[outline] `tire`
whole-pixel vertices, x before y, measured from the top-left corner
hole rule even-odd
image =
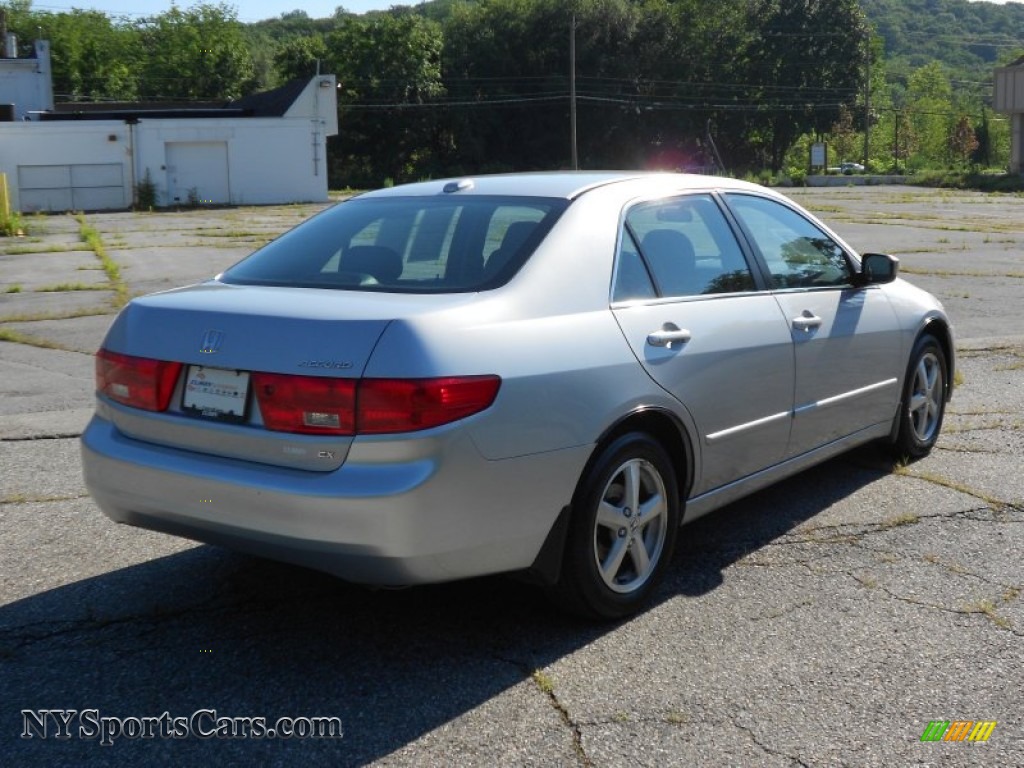
[[[935,444],[941,431],[948,391],[947,361],[944,351],[936,338],[930,335],[923,335],[915,344],[909,363],[899,412],[897,416],[899,421],[894,450],[898,458],[916,459],[927,455]]]
[[[633,432],[621,436],[604,448],[585,473],[575,493],[560,578],[551,591],[554,598],[562,607],[588,618],[614,619],[629,615],[639,610],[659,581],[671,559],[680,519],[678,484],[672,463],[661,445],[646,433]]]

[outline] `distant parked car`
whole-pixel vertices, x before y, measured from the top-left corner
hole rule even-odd
[[[849,162],[841,164],[840,169],[841,173],[848,175],[859,173],[863,173],[865,170],[865,166],[861,164],[853,162]]]
[[[205,283],[135,299],[117,317],[96,357],[97,410],[82,439],[85,481],[101,509],[115,520],[319,568],[355,582],[390,585],[438,582],[500,572],[527,571],[571,610],[592,616],[619,617],[641,608],[669,563],[679,525],[859,444],[879,439],[910,458],[929,453],[939,434],[954,372],[954,344],[949,321],[937,299],[897,278],[898,260],[884,254],[859,255],[812,215],[776,192],[736,180],[670,174],[561,173],[499,176],[419,183],[364,194],[321,213]]]

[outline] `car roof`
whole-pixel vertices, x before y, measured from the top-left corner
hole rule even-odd
[[[703,175],[656,172],[616,171],[559,171],[470,176],[406,184],[365,193],[359,197],[431,196],[444,194],[518,196],[574,199],[590,190],[615,184],[627,184],[633,187],[651,187],[652,191],[664,189],[706,189],[765,190],[757,185],[728,178]]]

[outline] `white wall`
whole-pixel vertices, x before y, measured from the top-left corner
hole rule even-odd
[[[334,76],[326,75],[312,79],[284,117],[242,118],[143,118],[132,126],[121,120],[83,120],[0,123],[0,172],[6,173],[15,210],[46,210],[127,208],[132,204],[134,188],[148,173],[156,188],[158,206],[188,204],[190,195],[202,202],[233,204],[271,204],[327,201],[326,136],[338,133]],[[118,173],[113,164],[119,165],[123,186],[120,194],[109,186]],[[19,176],[34,188],[23,199],[19,192]]]
[[[301,202],[322,202],[327,200],[326,156],[322,128],[310,120],[273,118],[218,118],[208,119],[141,120],[134,128],[135,137],[136,179],[142,179],[147,170],[156,185],[159,205],[172,205],[174,189],[196,186],[199,197],[204,198],[205,193],[200,178],[194,186],[186,180],[172,181],[173,168],[168,170],[167,144],[200,144],[225,143],[227,151],[228,189],[229,199],[211,201],[238,205]],[[314,147],[314,129],[318,134]]]
[[[52,123],[17,122],[0,124],[0,172],[6,173],[11,194],[12,208],[25,211],[44,210],[62,210],[66,208],[125,208],[131,205],[130,153],[126,126],[120,122],[58,122]],[[120,190],[111,190],[111,166],[120,166]],[[104,166],[103,172],[92,182],[88,179],[88,166]],[[27,190],[23,201],[19,184],[19,176],[33,189]],[[90,184],[103,185],[98,196],[89,194]],[[99,201],[99,205],[88,204],[95,199]],[[74,192],[68,188],[72,183],[76,188]],[[75,178],[71,181],[72,168]]]
[[[50,65],[49,41],[35,41],[36,59],[0,59],[0,104],[15,104],[15,120],[21,121],[29,111],[51,110],[54,106]]]
[[[1012,67],[997,68],[995,72],[994,95],[994,108],[1000,112],[1011,116],[1011,150],[1010,173],[1024,173],[1024,66],[1017,65]]]
[[[313,78],[285,114],[286,118],[302,118],[315,119],[323,121],[324,130],[328,136],[337,135],[338,131],[337,113],[337,83],[335,75],[319,75]]]

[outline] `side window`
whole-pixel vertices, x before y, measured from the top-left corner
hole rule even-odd
[[[653,278],[659,296],[678,297],[749,291],[755,288],[752,275],[740,248],[719,207],[710,195],[698,194],[643,203],[633,207],[626,216],[627,233],[622,236],[623,250],[628,242],[638,252],[640,263]],[[632,256],[620,253],[616,290],[617,299],[623,270],[637,271]]]
[[[788,207],[776,201],[751,195],[734,194],[727,196],[730,206],[744,226],[769,267],[774,288],[844,286],[851,282],[851,268],[840,246],[810,221]]]
[[[613,292],[613,301],[619,302],[640,299],[647,299],[656,298],[657,294],[645,265],[639,254],[639,250],[630,232],[625,231],[622,236],[618,255],[616,261],[617,266]]]

